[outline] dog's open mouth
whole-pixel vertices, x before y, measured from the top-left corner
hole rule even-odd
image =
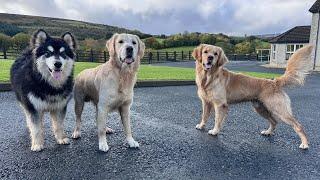
[[[49,70],[51,74],[52,77],[57,80],[61,79],[62,75],[62,70],[58,69],[60,70],[53,70],[49,68]]]
[[[206,70],[208,70],[212,68],[212,64],[210,63],[205,63],[207,64],[203,63],[203,67],[204,66]]]
[[[132,58],[126,57],[124,60],[125,63],[130,64],[134,62],[134,59]]]

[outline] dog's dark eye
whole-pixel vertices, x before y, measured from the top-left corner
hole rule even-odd
[[[50,56],[52,56],[52,52],[51,51],[47,51],[45,55],[48,59]]]
[[[215,56],[219,54],[215,52],[214,54]]]
[[[135,41],[132,42],[135,46],[136,42]]]
[[[60,55],[62,58],[66,59],[66,53],[65,52],[61,52]]]
[[[208,53],[207,49],[205,52],[204,50],[204,53]]]
[[[120,40],[119,43],[122,44],[123,42],[123,40]]]

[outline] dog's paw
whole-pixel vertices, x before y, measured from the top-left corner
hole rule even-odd
[[[127,140],[127,142],[130,148],[138,148],[139,147],[139,143],[132,138],[131,138]]]
[[[308,144],[302,144],[298,147],[301,149],[304,149],[305,150],[309,148]]]
[[[106,127],[106,134],[113,134],[115,131],[112,129],[108,127]]]
[[[35,152],[38,152],[44,149],[44,145],[40,144],[35,144],[31,146],[31,150]]]
[[[81,137],[81,132],[79,131],[74,131],[72,135],[73,140],[74,139],[77,139]]]
[[[68,138],[65,138],[61,139],[57,139],[57,143],[61,145],[65,145],[70,144],[70,139]]]
[[[204,129],[204,125],[198,124],[196,125],[196,129],[200,130]]]
[[[215,129],[211,129],[213,130],[209,130],[208,133],[209,134],[214,136],[218,135],[219,131]]]
[[[107,152],[109,149],[109,147],[107,143],[99,143],[99,150],[105,152]]]
[[[274,135],[274,133],[270,131],[266,130],[262,130],[264,131],[261,131],[261,135],[266,136],[270,136]]]

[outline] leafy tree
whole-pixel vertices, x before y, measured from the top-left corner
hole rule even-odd
[[[240,54],[247,54],[251,53],[252,49],[252,45],[253,43],[248,41],[244,41],[244,42],[236,44],[235,47],[235,53]]]
[[[10,37],[4,34],[0,33],[0,49],[5,50],[9,49],[12,45],[12,41]]]
[[[162,46],[160,42],[155,38],[153,37],[148,38],[144,39],[145,45],[147,48],[158,49],[160,49]]]
[[[270,48],[270,44],[259,39],[254,39],[249,37],[247,40],[241,43],[236,44],[235,48],[235,52],[241,54],[245,54],[256,53],[256,49],[268,49]]]
[[[199,44],[200,44],[199,34],[197,33],[193,33],[189,34],[189,43],[186,45],[191,46],[195,46]]]
[[[95,50],[102,50],[104,47],[104,45],[100,44],[99,41],[91,38],[87,38],[81,42],[80,45],[80,49],[86,50],[87,51],[92,49]]]
[[[229,43],[230,41],[229,37],[228,36],[221,33],[220,32],[217,36],[216,34],[216,41],[218,42],[222,42]]]
[[[255,42],[256,45],[255,46],[256,49],[270,49],[270,43],[259,39],[256,39]]]
[[[215,45],[214,44],[216,43],[216,39],[214,35],[210,34],[201,34],[200,37],[200,43],[209,44]]]
[[[230,39],[230,43],[234,45],[235,45],[242,42],[246,40],[246,38],[242,37],[231,36]]]
[[[214,45],[221,47],[227,55],[228,54],[234,53],[234,45],[230,43],[224,42],[218,42]]]
[[[19,49],[23,49],[27,47],[29,45],[30,37],[28,34],[23,33],[19,33],[17,34],[12,38],[14,46],[18,48]]]

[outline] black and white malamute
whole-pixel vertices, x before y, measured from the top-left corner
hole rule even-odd
[[[44,147],[43,116],[45,112],[50,112],[54,134],[58,144],[68,144],[69,140],[64,133],[63,126],[63,122],[65,117],[67,104],[71,97],[73,86],[73,68],[75,57],[75,53],[76,45],[75,40],[72,34],[68,32],[64,34],[61,38],[55,38],[51,37],[43,30],[38,30],[32,37],[28,49],[14,63],[11,68],[11,78],[12,88],[15,93],[18,100],[24,111],[31,136],[31,151],[41,151]]]

